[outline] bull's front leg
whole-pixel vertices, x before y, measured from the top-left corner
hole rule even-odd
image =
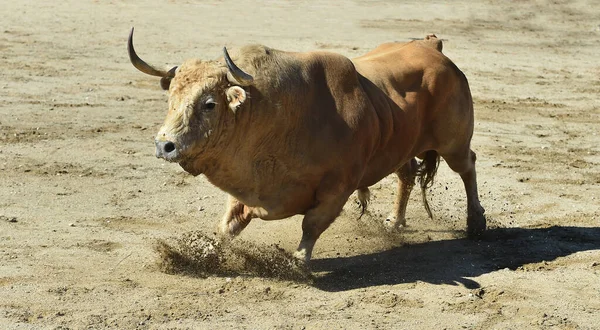
[[[401,167],[395,172],[398,177],[398,184],[395,205],[394,211],[386,219],[385,223],[389,225],[394,229],[398,229],[406,226],[406,210],[410,195],[415,183],[415,179],[417,172],[417,168],[418,166],[416,160],[413,158]]]
[[[360,217],[358,218],[362,217],[367,209],[368,205],[370,202],[370,198],[371,196],[370,191],[368,187],[364,187],[357,190],[357,192],[358,202],[361,209]]]
[[[353,189],[349,189],[339,193],[334,193],[328,194],[317,203],[316,206],[307,211],[303,219],[302,226],[303,235],[297,250],[294,254],[295,257],[306,262],[310,260],[312,256],[312,252],[315,244],[320,235],[325,231],[341,212],[344,205],[353,191]]]
[[[219,232],[226,237],[233,237],[238,235],[250,222],[254,216],[252,208],[245,205],[229,194],[226,206],[226,211],[219,225]]]

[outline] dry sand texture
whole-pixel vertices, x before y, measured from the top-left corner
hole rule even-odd
[[[600,136],[600,4],[596,1],[309,1],[4,1],[0,24],[0,329],[133,329],[219,329],[394,329],[518,329],[533,328],[592,329],[600,326]],[[385,234],[379,225],[392,206],[396,181],[390,176],[374,187],[370,212],[359,220],[355,202],[350,199],[344,212],[316,244],[311,279],[286,259],[301,238],[300,217],[274,222],[254,221],[226,252],[236,256],[221,276],[190,275],[189,268],[173,266],[175,252],[190,253],[207,242],[193,238],[211,236],[224,208],[225,195],[202,177],[187,176],[178,166],[155,159],[152,139],[166,113],[166,98],[155,79],[136,71],[128,61],[125,44],[130,27],[136,26],[136,50],[151,63],[175,65],[190,57],[217,58],[223,46],[236,47],[253,42],[287,50],[328,50],[354,57],[385,41],[404,41],[434,33],[445,40],[444,51],[468,76],[475,100],[476,124],[473,148],[477,151],[480,192],[491,229],[482,241],[464,240],[465,200],[461,180],[443,164],[429,197],[436,220],[428,220],[415,190],[408,209],[409,227],[401,234]]]

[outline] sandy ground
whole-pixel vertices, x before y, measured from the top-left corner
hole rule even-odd
[[[0,329],[133,329],[215,329],[219,328],[278,329],[513,329],[536,328],[591,329],[600,327],[600,83],[600,7],[596,1],[452,1],[451,6],[442,1],[314,1],[3,1],[0,38]],[[444,39],[444,52],[467,74],[475,100],[476,124],[473,146],[477,153],[480,193],[490,229],[482,241],[465,240],[465,199],[461,179],[442,163],[436,182],[429,193],[435,220],[428,219],[420,203],[420,193],[414,190],[408,210],[409,227],[400,234],[385,234],[379,225],[392,206],[396,181],[391,176],[374,186],[370,213],[359,219],[354,199],[316,245],[310,281],[281,280],[245,273],[205,277],[161,271],[157,240],[172,242],[193,230],[211,235],[224,208],[225,194],[202,178],[187,175],[177,166],[154,158],[153,137],[166,113],[166,95],[159,89],[158,80],[136,71],[128,61],[125,40],[132,25],[136,27],[136,51],[153,64],[176,65],[189,57],[217,58],[223,45],[234,48],[252,42],[287,50],[328,50],[355,57],[386,41],[404,41],[434,33]],[[275,222],[254,221],[238,239],[256,246],[293,251],[301,237],[300,217]]]

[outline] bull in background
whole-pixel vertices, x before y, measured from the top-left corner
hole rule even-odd
[[[442,42],[433,35],[422,40],[405,43],[387,43],[360,57],[351,60],[341,55],[323,51],[302,53],[281,51],[260,45],[243,46],[231,58],[225,47],[223,57],[216,60],[191,59],[169,70],[159,70],[140,59],[133,49],[133,28],[127,41],[131,63],[142,72],[161,78],[161,87],[169,92],[168,114],[155,139],[157,157],[174,162],[193,175],[204,174],[210,182],[229,194],[227,209],[219,227],[222,234],[231,237],[240,233],[252,219],[275,220],[303,213],[302,237],[295,256],[304,260],[310,260],[315,242],[337,217],[351,194],[356,190],[364,210],[368,201],[369,187],[393,172],[399,177],[395,209],[388,221],[395,228],[405,225],[405,212],[410,193],[418,176],[423,192],[433,179],[441,156],[463,180],[467,197],[467,233],[471,238],[480,234],[486,229],[486,219],[478,197],[475,166],[476,156],[470,147],[474,124],[473,104],[467,79],[451,60],[442,54]]]

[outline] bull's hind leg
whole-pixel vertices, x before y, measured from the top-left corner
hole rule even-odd
[[[406,226],[406,210],[410,194],[415,184],[415,178],[417,174],[418,165],[416,160],[413,158],[394,173],[396,173],[398,177],[398,184],[394,211],[386,220],[386,224],[392,225],[395,229]]]
[[[451,169],[461,175],[465,187],[467,198],[467,233],[469,237],[473,237],[481,235],[486,230],[486,219],[484,215],[485,210],[481,205],[479,199],[476,178],[475,161],[476,163],[476,154],[468,148],[466,152],[459,153],[448,155],[442,155]]]
[[[229,195],[226,207],[226,211],[219,225],[219,230],[221,234],[227,237],[232,237],[236,236],[250,223],[251,219],[255,217],[251,208],[243,204],[233,197]]]

